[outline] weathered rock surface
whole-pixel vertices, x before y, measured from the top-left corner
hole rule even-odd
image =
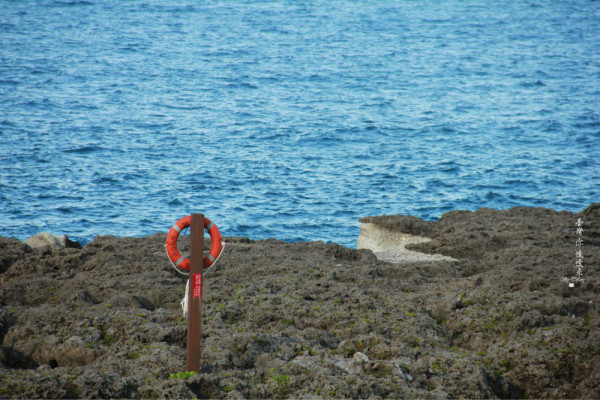
[[[257,241],[231,237],[218,266],[204,277],[201,373],[185,375],[186,322],[180,306],[186,278],[173,270],[164,251],[165,233],[137,239],[100,236],[82,248],[36,249],[12,239],[0,238],[0,398],[397,398],[596,398],[600,380],[600,203],[576,214],[537,208],[448,212],[439,221],[430,222],[407,216],[369,217],[361,220],[398,235],[424,236],[430,241],[406,245],[408,251],[454,258],[395,263],[378,260],[370,250],[356,250],[318,242],[286,243],[272,239]],[[583,283],[570,288],[561,278],[574,274],[577,249],[583,250]],[[576,221],[583,220],[583,233],[576,233]],[[186,249],[185,237],[181,237],[180,249]],[[582,239],[583,248],[576,248],[576,239]]]
[[[66,248],[68,247],[81,248],[79,244],[70,240],[67,235],[54,235],[48,232],[43,232],[35,235],[27,239],[24,243],[33,248],[41,248],[47,250],[54,250]]]
[[[357,249],[368,249],[372,251],[378,259],[394,263],[434,262],[435,261],[458,261],[453,258],[437,254],[428,254],[421,252],[409,250],[406,246],[429,242],[431,239],[421,236],[405,233],[397,229],[391,228],[370,222],[363,222],[357,244]]]

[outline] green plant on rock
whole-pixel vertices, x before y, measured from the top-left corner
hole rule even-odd
[[[431,369],[437,372],[444,372],[448,369],[443,367],[442,366],[439,361],[434,361],[431,366]]]
[[[493,319],[484,324],[484,328],[486,331],[494,329],[494,328],[500,324],[500,323],[497,319]]]
[[[103,332],[102,334],[102,338],[104,345],[109,347],[113,345],[118,340],[118,336],[117,335],[113,335],[106,332]]]
[[[233,391],[233,386],[229,384],[223,386],[221,386],[220,389],[225,392],[227,393]]]
[[[286,387],[289,380],[290,376],[286,374],[278,374],[273,377],[273,379],[277,385],[277,393],[280,397],[284,395],[286,391]]]
[[[241,292],[244,287],[245,286],[241,283],[239,284],[238,284],[236,292],[236,297],[235,299],[238,304],[242,305],[244,300],[242,295]]]
[[[420,339],[416,338],[414,338],[408,343],[412,342],[411,347],[416,349],[420,348]]]
[[[514,314],[509,312],[505,312],[501,315],[508,321],[512,321],[514,317]]]
[[[190,378],[192,376],[198,373],[194,371],[183,371],[179,372],[170,374],[168,379],[172,380],[175,379],[181,379],[186,380]]]

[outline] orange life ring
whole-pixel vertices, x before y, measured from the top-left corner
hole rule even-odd
[[[180,232],[191,225],[191,215],[182,218],[175,223],[168,232],[166,243],[167,254],[174,265],[185,270],[189,270],[190,266],[190,261],[188,258],[184,258],[177,249],[177,242]],[[203,258],[203,268],[206,269],[210,267],[216,260],[220,254],[222,249],[221,235],[216,225],[207,218],[205,216],[204,221],[204,229],[210,234],[211,240],[211,248],[209,254]]]

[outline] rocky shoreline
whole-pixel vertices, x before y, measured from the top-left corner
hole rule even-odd
[[[433,223],[404,215],[363,218],[365,250],[318,242],[287,243],[273,239],[256,241],[231,236],[217,267],[204,278],[201,373],[185,373],[186,322],[180,306],[186,278],[171,268],[164,250],[166,233],[140,238],[99,237],[83,247],[65,241],[63,246],[34,247],[14,239],[0,238],[0,398],[484,398],[596,398],[600,380],[600,203],[578,213],[519,207],[508,210],[452,211]],[[561,279],[575,275],[576,250],[582,250],[583,282],[571,287]],[[577,221],[582,221],[583,232],[576,233]],[[180,238],[180,248],[190,245]]]

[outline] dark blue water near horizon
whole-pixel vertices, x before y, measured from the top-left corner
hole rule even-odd
[[[515,206],[543,207],[577,212],[600,199],[600,1],[361,1],[339,0],[318,1],[130,0],[0,0],[0,235],[22,239],[43,231],[66,235],[85,244],[96,235],[140,236],[167,231],[176,220],[191,212],[202,212],[217,223],[223,234],[259,239],[273,237],[286,241],[322,240],[354,247],[359,231],[358,219],[367,215],[408,214],[433,221],[449,210],[506,209]]]

